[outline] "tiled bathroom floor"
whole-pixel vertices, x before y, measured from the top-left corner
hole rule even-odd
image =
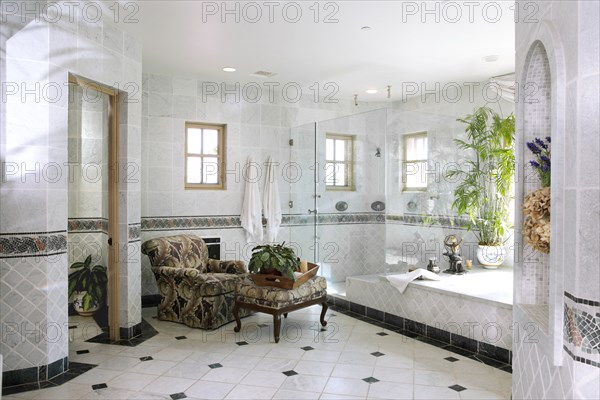
[[[282,324],[282,336],[278,345],[270,341],[271,315],[256,314],[242,320],[242,332],[235,334],[231,323],[215,331],[208,332],[154,319],[156,308],[143,309],[144,318],[158,330],[159,334],[134,347],[91,343],[83,341],[97,333],[92,319],[75,319],[79,327],[73,331],[69,360],[82,363],[97,364],[95,368],[57,387],[3,396],[5,400],[30,399],[272,399],[510,399],[511,374],[467,358],[330,310],[327,314],[327,331],[321,331],[318,322],[320,306],[292,312]]]

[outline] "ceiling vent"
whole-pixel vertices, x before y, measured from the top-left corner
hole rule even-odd
[[[268,78],[272,77],[276,75],[277,74],[273,72],[263,71],[257,71],[249,75],[262,78]]]

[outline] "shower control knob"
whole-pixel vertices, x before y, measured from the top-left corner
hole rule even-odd
[[[314,214],[316,215],[318,211],[317,209],[311,210],[309,208],[308,213],[310,214]]]

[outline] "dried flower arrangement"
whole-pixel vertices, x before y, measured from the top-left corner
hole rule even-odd
[[[550,187],[545,187],[531,193],[526,196],[523,206],[524,219],[523,234],[525,239],[534,249],[544,253],[549,253],[550,249],[550,204],[551,194]]]

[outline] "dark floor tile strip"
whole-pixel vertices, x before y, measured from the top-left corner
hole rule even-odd
[[[49,380],[44,380],[34,383],[4,387],[2,389],[2,395],[6,396],[9,395],[42,389],[61,385],[61,384],[69,381],[96,367],[96,365],[73,362],[68,364],[68,370],[65,372],[56,376]]]

